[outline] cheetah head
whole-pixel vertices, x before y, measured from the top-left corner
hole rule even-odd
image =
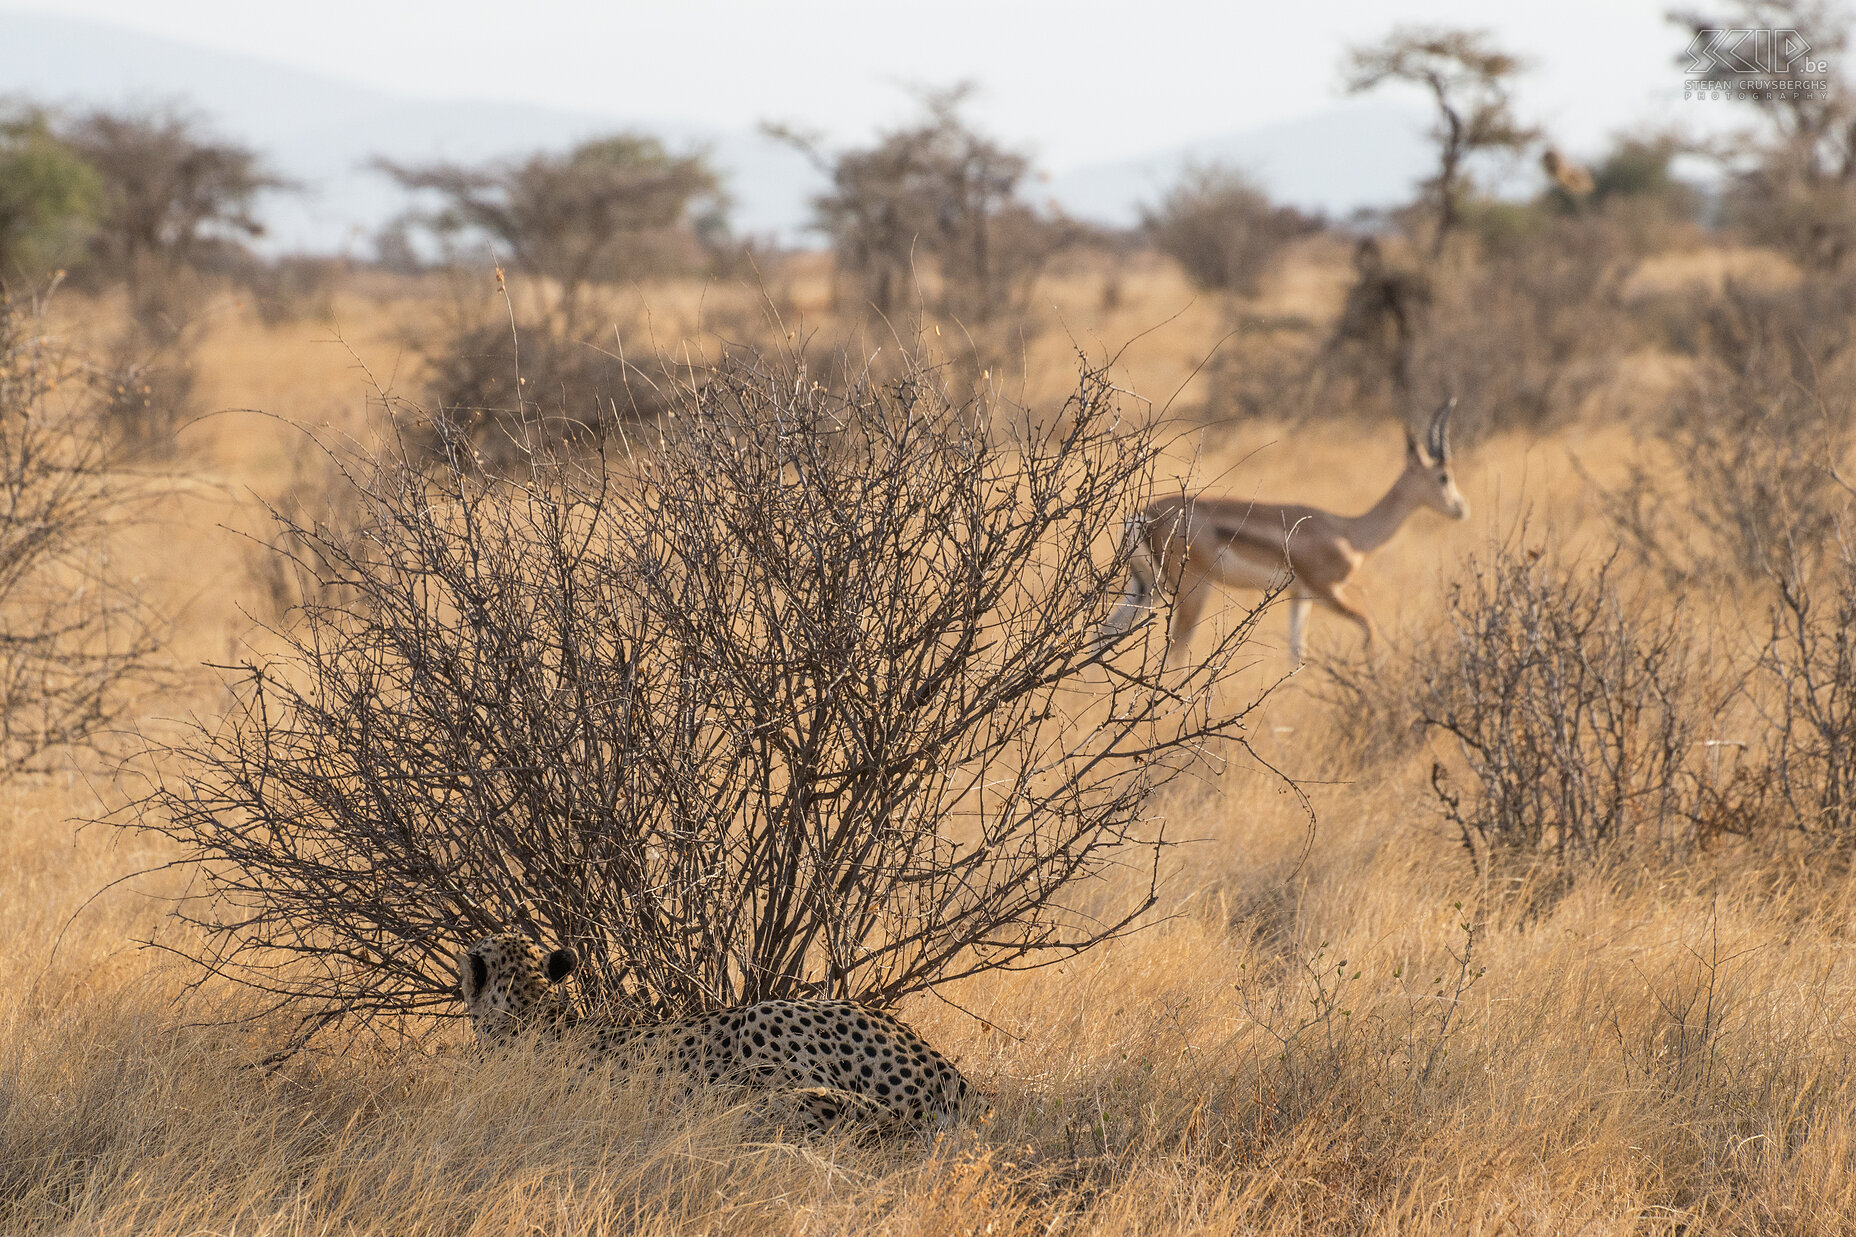
[[[570,1019],[570,1008],[556,985],[573,972],[578,960],[572,949],[560,948],[544,955],[538,947],[519,933],[505,933],[485,938],[458,953],[460,993],[478,1036],[485,1041],[503,1040],[527,1025],[560,1025]]]

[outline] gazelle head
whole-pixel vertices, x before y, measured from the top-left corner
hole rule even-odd
[[[1469,513],[1468,503],[1457,488],[1451,466],[1447,421],[1457,402],[1454,396],[1441,405],[1431,419],[1424,444],[1407,428],[1407,452],[1405,481],[1426,505],[1443,514],[1459,520],[1466,519]]]

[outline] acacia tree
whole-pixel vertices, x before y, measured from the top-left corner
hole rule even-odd
[[[340,1018],[455,1007],[454,950],[484,932],[512,927],[579,950],[593,1000],[626,1003],[641,985],[668,1012],[777,996],[835,994],[880,1004],[989,968],[1040,966],[1132,929],[1152,904],[1168,834],[1151,795],[1174,775],[1244,756],[1244,713],[1216,691],[1256,616],[1237,623],[1197,666],[1162,674],[1164,612],[1104,645],[1096,633],[1125,576],[1121,518],[1150,497],[1159,437],[1129,425],[1104,374],[1091,369],[1059,416],[950,404],[925,369],[880,387],[863,374],[823,383],[792,362],[726,366],[682,394],[647,455],[599,464],[536,456],[517,474],[486,473],[453,429],[440,467],[388,463],[362,478],[359,537],[286,521],[309,575],[325,585],[278,639],[281,654],[231,685],[236,705],[168,755],[138,820],[180,842],[214,895],[181,904],[212,944],[204,962],[295,1004],[305,1033]]]
[[[1425,187],[1437,211],[1432,253],[1441,254],[1449,234],[1459,225],[1463,202],[1472,188],[1466,165],[1471,156],[1486,151],[1518,151],[1537,139],[1537,131],[1519,124],[1512,113],[1511,80],[1523,66],[1517,58],[1493,46],[1486,32],[1401,27],[1379,44],[1352,48],[1347,61],[1346,84],[1356,94],[1395,80],[1417,85],[1429,92],[1439,117],[1431,135],[1438,151],[1438,168]]]
[[[264,229],[253,213],[257,197],[264,191],[287,186],[265,168],[259,156],[247,147],[208,136],[198,121],[178,111],[138,115],[99,110],[80,116],[63,126],[63,139],[102,179],[103,215],[92,239],[93,258],[107,276],[126,280],[138,305],[154,297],[155,288],[177,270],[203,260],[213,248],[261,236]]]
[[[401,227],[437,240],[448,255],[464,261],[475,243],[490,251],[526,282],[520,345],[502,312],[483,319],[468,315],[428,348],[428,400],[470,425],[477,448],[498,454],[521,453],[514,440],[533,429],[544,399],[559,412],[550,422],[557,439],[594,440],[622,420],[646,420],[662,410],[668,363],[658,356],[614,357],[611,333],[594,338],[591,291],[598,282],[624,280],[698,264],[725,231],[725,201],[715,172],[701,153],[674,155],[654,138],[622,134],[587,142],[564,154],[541,153],[522,160],[483,164],[377,165],[434,204],[403,216]],[[441,451],[444,444],[433,436],[426,446]]]
[[[919,259],[933,264],[943,284],[937,305],[943,311],[983,321],[1020,304],[1031,278],[1067,236],[1063,221],[1043,219],[1018,196],[1031,161],[976,131],[960,113],[973,88],[963,85],[922,95],[923,114],[912,124],[880,134],[874,145],[826,157],[817,139],[774,126],[771,133],[805,151],[831,180],[831,188],[813,200],[818,228],[831,237],[839,270],[857,280],[861,298],[879,313],[891,314],[909,288]]]
[[[507,255],[515,271],[558,281],[559,291],[545,326],[556,337],[573,337],[581,326],[584,290],[595,279],[636,277],[692,260],[701,237],[712,237],[725,226],[725,202],[717,175],[702,153],[672,155],[657,139],[635,134],[620,134],[588,141],[563,154],[540,153],[518,162],[504,161],[475,166],[446,163],[404,165],[383,160],[376,164],[406,189],[436,196],[437,209],[413,212],[404,220],[453,247],[472,239],[486,240]]]

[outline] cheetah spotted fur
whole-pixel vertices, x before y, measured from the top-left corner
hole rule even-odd
[[[830,1129],[848,1121],[889,1130],[919,1130],[952,1122],[964,1115],[973,1089],[956,1068],[912,1030],[888,1015],[845,1000],[769,1000],[681,1019],[618,1023],[580,1018],[558,985],[576,969],[577,955],[564,947],[546,954],[524,936],[507,932],[478,941],[458,954],[461,994],[480,1041],[501,1044],[528,1028],[559,1035],[571,1028],[590,1035],[591,1048],[601,1056],[624,1060],[656,1059],[709,1085],[734,1084],[765,1090],[813,1129]]]

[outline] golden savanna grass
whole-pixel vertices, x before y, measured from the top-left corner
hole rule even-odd
[[[153,844],[73,821],[97,814],[112,792],[90,771],[8,787],[0,839],[0,1231],[162,1234],[485,1233],[1844,1233],[1856,1226],[1856,956],[1848,929],[1856,902],[1846,876],[1757,843],[1586,873],[1558,898],[1494,897],[1436,817],[1425,744],[1362,776],[1342,755],[1348,741],[1306,668],[1276,691],[1253,731],[1257,751],[1308,783],[1319,827],[1280,786],[1244,768],[1173,791],[1163,807],[1181,837],[1153,927],[1059,967],[976,980],[898,1011],[995,1098],[990,1120],[927,1145],[775,1140],[716,1101],[658,1094],[638,1079],[580,1080],[558,1056],[477,1059],[455,1022],[407,1045],[334,1044],[261,1070],[275,1027],[231,1022],[250,998],[213,982],[182,1002],[193,973],[136,941],[173,939],[164,901],[189,887],[178,870],[110,883],[167,857]],[[230,410],[183,429],[181,464],[156,517],[122,533],[117,551],[172,622],[174,684],[140,702],[143,726],[221,703],[206,663],[238,660],[265,600],[246,533],[263,529],[258,503],[300,476],[304,439],[276,417],[366,439],[378,421],[371,383],[418,389],[406,338],[431,320],[417,295],[339,295],[335,322],[265,326],[227,297],[194,359],[203,404]],[[1575,458],[1603,482],[1619,478],[1641,449],[1624,427],[1587,425],[1548,437],[1484,440],[1459,468],[1474,518],[1459,526],[1422,513],[1368,565],[1367,592],[1391,642],[1390,663],[1439,620],[1451,565],[1495,537],[1578,543],[1599,531]],[[1147,397],[1192,406],[1196,368],[1224,331],[1224,316],[1168,267],[1142,261],[1104,298],[1104,272],[1085,266],[1047,279],[1024,337],[1014,395],[1048,404],[1074,379],[1073,346],[1098,354],[1162,323],[1124,352],[1117,377]],[[1176,467],[1224,491],[1362,509],[1398,471],[1397,427],[1216,425],[1181,434]],[[1265,290],[1256,312],[1331,315],[1345,286],[1345,253],[1316,241]],[[667,284],[615,294],[649,302],[660,345],[674,345],[725,297],[753,305],[753,290]],[[1719,278],[1750,259],[1709,253],[1642,273],[1660,287]],[[804,266],[783,276],[782,312],[823,318],[825,275]],[[1283,615],[1266,617],[1251,682],[1286,674]],[[1352,655],[1352,628],[1317,614],[1311,636],[1319,658]],[[1655,384],[1660,357],[1633,358],[1622,381]],[[65,303],[72,331],[108,306]]]

